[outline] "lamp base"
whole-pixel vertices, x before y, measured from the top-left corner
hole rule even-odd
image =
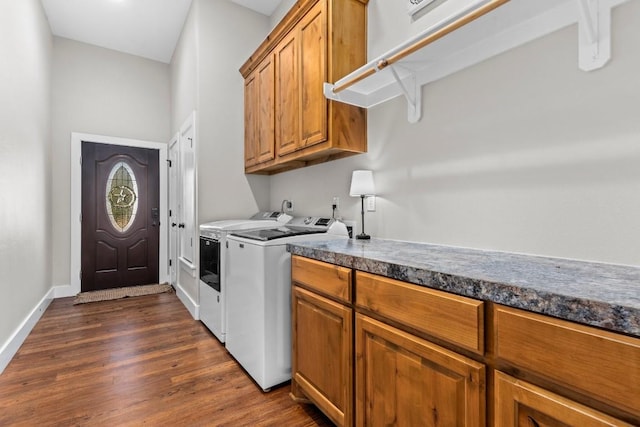
[[[370,240],[371,236],[364,233],[362,233],[357,235],[356,234],[356,239],[359,240]]]

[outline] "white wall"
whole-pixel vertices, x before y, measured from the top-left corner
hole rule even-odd
[[[376,212],[367,213],[366,230],[378,237],[528,253],[635,265],[640,264],[640,123],[638,119],[640,92],[640,57],[636,47],[640,45],[640,2],[629,2],[613,10],[613,60],[602,70],[586,73],[577,69],[577,26],[569,27],[424,87],[423,119],[415,125],[407,123],[405,102],[399,98],[368,110],[369,153],[271,177],[271,208],[279,208],[282,198],[294,198],[297,215],[318,214],[329,215],[332,196],[340,196],[343,216],[353,219],[359,217],[359,201],[347,196],[351,171],[358,168],[373,169],[379,194]],[[420,21],[411,24],[403,2],[370,1],[369,6],[369,57],[377,56],[420,30]]]
[[[176,46],[170,65],[171,118],[171,134],[173,135],[178,132],[183,123],[197,107],[198,92],[197,88],[198,82],[198,60],[197,49],[198,45],[197,32],[197,12],[199,5],[197,1],[193,1],[179,39]]]
[[[78,132],[160,142],[168,142],[170,135],[170,76],[168,64],[62,38],[54,37],[52,77],[53,81],[53,92],[52,96],[53,146],[52,160],[53,172],[52,183],[55,195],[53,199],[53,285],[66,285],[70,283],[70,148],[71,132]]]
[[[198,198],[200,223],[219,219],[246,218],[261,209],[266,209],[269,204],[269,177],[244,174],[244,79],[238,70],[263,40],[268,27],[268,20],[264,16],[225,0],[199,0],[199,67],[198,104],[199,122],[198,155],[199,159],[198,172],[199,185]],[[238,22],[242,22],[242,33],[239,37]]]
[[[270,21],[270,28],[274,28],[282,19],[291,8],[295,4],[297,0],[282,0],[278,6],[269,19]]]
[[[171,63],[172,129],[175,133],[192,110],[197,112],[196,139],[198,186],[198,204],[197,223],[230,218],[247,218],[260,209],[266,209],[269,203],[269,179],[263,176],[245,176],[243,172],[244,123],[243,108],[244,90],[243,79],[238,70],[263,39],[268,29],[268,18],[264,16],[225,0],[194,0]],[[181,268],[178,273],[178,284],[192,301],[198,302],[198,280]],[[242,23],[242,34],[239,33],[238,23]]]
[[[0,154],[0,290],[0,350],[21,325],[51,288],[51,180],[51,120],[50,113],[52,36],[39,0],[4,1],[0,6],[0,57],[2,61],[0,68]],[[4,367],[0,357],[0,372]]]

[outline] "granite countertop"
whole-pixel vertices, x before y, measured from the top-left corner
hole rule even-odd
[[[478,250],[438,245],[379,239],[364,241],[348,239],[291,243],[287,245],[289,252],[294,254],[465,296],[498,303],[634,336],[640,337],[640,267],[586,262],[556,258],[533,256],[502,252]]]

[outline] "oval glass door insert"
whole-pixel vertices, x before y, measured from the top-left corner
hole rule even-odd
[[[114,165],[109,175],[106,185],[106,205],[107,213],[114,228],[123,233],[127,231],[133,223],[137,214],[138,204],[138,189],[135,176],[131,168],[126,162],[122,161]]]

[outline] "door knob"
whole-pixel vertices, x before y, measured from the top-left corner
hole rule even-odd
[[[185,224],[183,223],[181,223],[177,225],[179,226],[177,227],[181,228],[185,228]]]
[[[177,225],[177,223],[173,222],[171,223],[171,227],[176,227]]]

